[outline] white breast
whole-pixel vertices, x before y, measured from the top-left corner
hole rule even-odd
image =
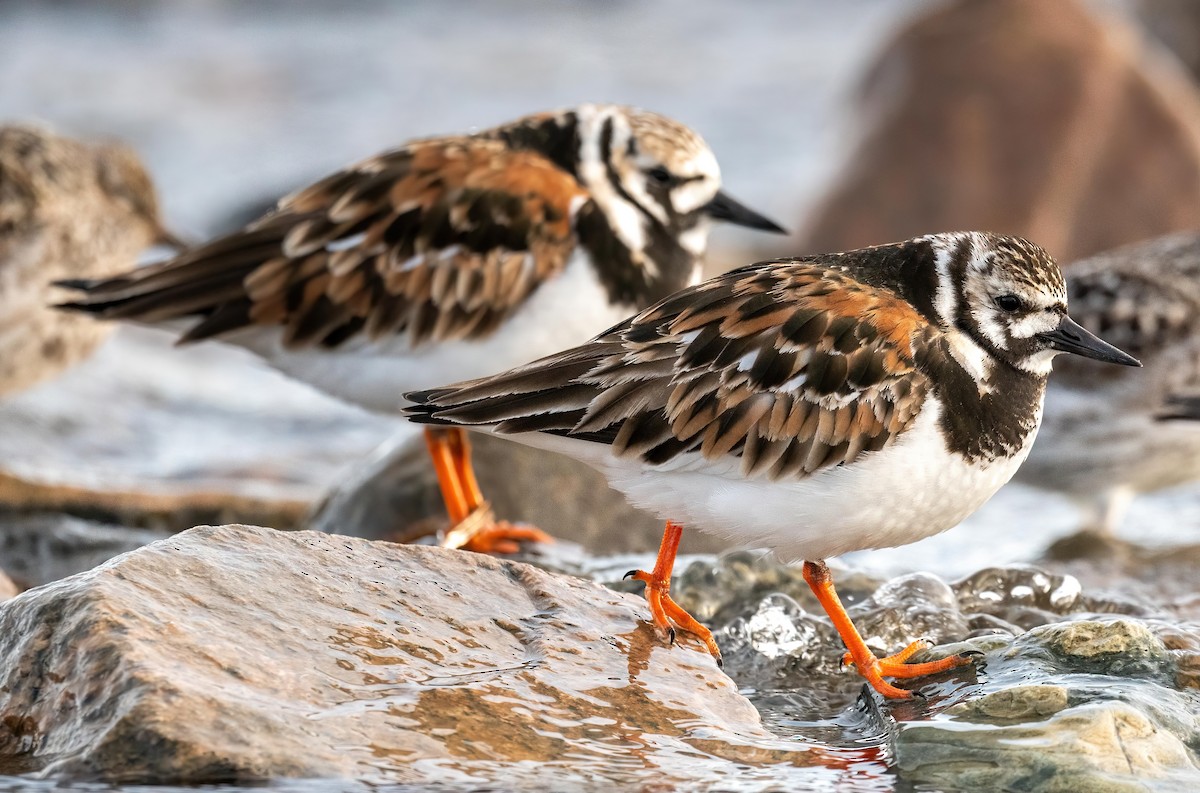
[[[379,412],[396,412],[403,406],[402,393],[494,374],[585,342],[633,313],[633,307],[612,305],[585,253],[579,250],[571,257],[562,273],[542,284],[506,323],[488,338],[427,344],[413,351],[404,335],[377,342],[351,341],[335,349],[285,350],[278,329],[250,329],[224,339],[256,352],[281,371],[345,400]]]
[[[1014,474],[1033,442],[1032,433],[1016,456],[976,465],[947,450],[938,426],[942,406],[930,396],[913,425],[884,450],[864,455],[851,464],[830,468],[802,480],[743,479],[739,474],[740,459],[714,465],[694,457],[688,463],[656,468],[612,457],[607,446],[547,436],[510,436],[517,440],[578,457],[600,469],[633,504],[686,526],[722,536],[742,545],[774,548],[784,559],[823,559],[853,550],[889,547],[910,543],[953,527],[987,501]]]

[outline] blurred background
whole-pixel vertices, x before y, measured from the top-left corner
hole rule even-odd
[[[143,156],[157,183],[169,227],[196,241],[247,222],[285,193],[351,162],[411,138],[487,127],[533,111],[593,101],[635,104],[678,118],[701,132],[717,152],[729,192],[791,227],[794,236],[777,242],[723,227],[713,233],[712,271],[770,256],[845,249],[966,226],[1028,235],[1065,263],[1122,244],[1200,226],[1200,98],[1191,71],[1200,59],[1200,14],[1183,1],[885,0],[629,3],[147,2],[0,3],[0,45],[5,73],[0,120],[45,122],[66,135],[126,140]],[[46,537],[93,555],[61,564],[78,566],[158,532],[226,519],[298,527],[332,487],[363,484],[388,469],[398,441],[365,462],[380,443],[408,431],[398,419],[369,415],[276,374],[244,353],[211,344],[173,350],[168,337],[122,327],[94,357],[56,379],[0,402],[0,500],[5,506],[0,564],[30,584],[63,573],[50,553],[30,554]],[[1049,542],[1078,528],[1080,515],[1067,499],[1014,485],[960,530],[861,563],[955,575],[991,563],[1034,558]],[[1151,544],[1192,539],[1200,520],[1200,489],[1187,487],[1136,501],[1121,533]]]

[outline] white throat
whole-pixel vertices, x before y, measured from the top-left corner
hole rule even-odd
[[[608,170],[601,148],[601,140],[606,122],[612,121],[611,150],[616,151],[627,147],[631,132],[627,121],[616,108],[585,105],[578,109],[580,149],[578,170],[580,179],[620,240],[630,249],[634,261],[641,263],[647,243],[647,220],[639,208],[619,194],[610,180]]]

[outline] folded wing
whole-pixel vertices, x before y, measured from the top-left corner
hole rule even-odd
[[[417,405],[408,412],[418,422],[492,426],[499,433],[543,432],[610,446],[613,455],[637,458],[649,465],[688,465],[699,459],[739,458],[744,472],[777,478],[802,477],[886,446],[909,426],[928,392],[928,381],[915,362],[932,337],[927,321],[892,293],[865,287],[820,261],[784,260],[742,268],[676,294],[582,346],[493,377],[407,396]]]
[[[193,341],[251,328],[278,328],[287,347],[337,346],[349,340],[407,334],[413,346],[446,339],[483,337],[490,333],[545,280],[562,270],[575,244],[572,217],[587,196],[572,176],[539,155],[476,137],[424,141],[356,164],[282,200],[276,210],[241,231],[216,240],[169,261],[110,279],[64,283],[86,293],[68,306],[110,318],[128,318],[150,323],[196,317],[181,340]]]

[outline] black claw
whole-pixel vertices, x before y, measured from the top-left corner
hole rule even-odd
[[[911,690],[910,692],[914,699],[918,699],[924,702],[928,702],[928,696],[920,691],[916,690]]]
[[[721,656],[716,656],[715,659],[718,668],[723,669],[723,660]]]
[[[671,627],[668,631],[668,642],[670,646],[674,646],[676,644],[677,634],[675,627]]]
[[[958,653],[958,657],[963,658],[980,658],[984,657],[984,653],[980,651],[976,650],[969,650]]]
[[[627,572],[622,578],[622,580],[626,580],[632,577],[637,574],[640,570],[635,569]]]

